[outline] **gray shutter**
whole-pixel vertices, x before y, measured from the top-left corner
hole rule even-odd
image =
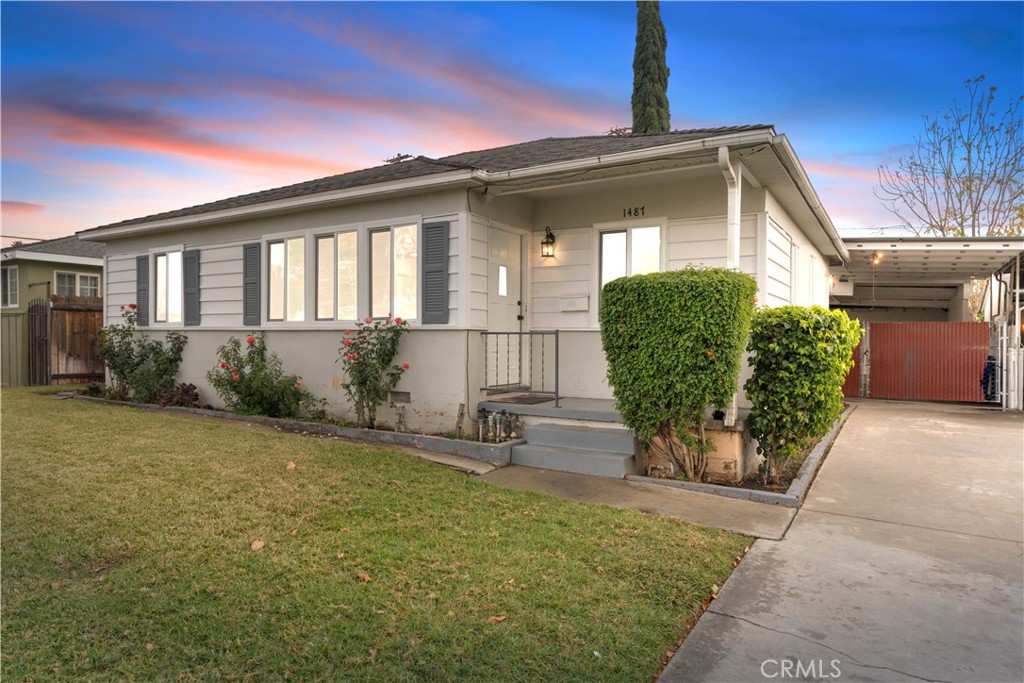
[[[261,243],[251,243],[243,245],[243,325],[260,326],[261,256]]]
[[[200,250],[185,250],[183,254],[184,311],[184,326],[196,326],[200,324],[199,272],[200,268]]]
[[[427,324],[446,324],[449,318],[448,299],[448,257],[449,223],[423,224],[423,270],[422,274],[423,306],[422,323]]]
[[[136,288],[137,324],[140,326],[149,326],[149,293],[150,289],[149,274],[149,255],[137,256],[136,269]]]

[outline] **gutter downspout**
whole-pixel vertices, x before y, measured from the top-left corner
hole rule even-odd
[[[741,176],[733,166],[730,161],[728,145],[718,147],[718,163],[727,185],[726,267],[730,269],[739,269],[740,263],[741,184]],[[735,425],[738,412],[738,390],[733,395],[731,403],[726,410],[724,425],[730,427]]]

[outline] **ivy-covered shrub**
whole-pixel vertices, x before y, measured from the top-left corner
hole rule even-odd
[[[754,373],[743,387],[753,407],[749,419],[752,436],[759,442],[758,450],[765,458],[765,482],[776,483],[786,461],[826,433],[843,411],[842,388],[847,374],[853,365],[852,353],[862,335],[860,325],[841,310],[830,311],[820,307],[788,306],[758,310],[754,316],[748,350],[755,354],[750,360]]]
[[[315,398],[312,393],[303,388],[301,378],[295,375],[284,375],[280,358],[274,353],[268,353],[264,333],[260,332],[257,336],[249,335],[245,340],[245,349],[238,338],[232,337],[218,349],[218,364],[205,375],[207,380],[228,407],[239,414],[289,418],[298,416],[320,421],[325,418],[324,400]]]
[[[159,391],[173,386],[187,341],[187,336],[173,330],[167,333],[163,342],[150,339],[147,335],[136,331],[138,316],[136,303],[121,307],[123,323],[105,326],[100,332],[98,342],[98,351],[110,374],[111,385],[107,393],[108,397],[117,400],[128,400],[143,403],[153,403]]]
[[[395,389],[401,377],[409,368],[409,363],[394,363],[402,335],[408,332],[408,323],[401,318],[375,319],[368,317],[354,330],[344,330],[339,356],[347,376],[346,381],[340,385],[345,390],[353,404],[359,425],[374,429],[378,407],[388,400],[390,392]]]
[[[642,444],[669,462],[674,476],[678,465],[689,480],[703,480],[711,443],[703,428],[708,407],[724,408],[736,392],[743,351],[746,343],[757,285],[751,276],[727,269],[688,268],[682,270],[621,278],[608,283],[603,289],[600,310],[601,335],[608,366],[608,378],[625,424],[634,431]]]

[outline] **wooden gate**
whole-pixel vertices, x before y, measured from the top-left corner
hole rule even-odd
[[[958,402],[985,402],[987,398],[983,386],[989,354],[989,323],[965,322],[884,323],[877,322],[868,324],[860,345],[859,362],[855,370],[858,381],[849,379],[844,389],[847,395],[859,395],[874,398]]]
[[[50,315],[50,372],[52,384],[78,383],[95,381],[102,382],[104,378],[104,366],[98,355],[98,337],[102,324],[102,301],[97,298],[75,297],[52,297]]]

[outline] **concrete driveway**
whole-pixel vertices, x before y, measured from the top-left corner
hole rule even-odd
[[[966,406],[877,401],[862,401],[842,431],[783,541],[758,540],[658,680],[664,683],[774,681],[964,681],[1020,683],[1024,678],[1024,419],[1020,414]]]

